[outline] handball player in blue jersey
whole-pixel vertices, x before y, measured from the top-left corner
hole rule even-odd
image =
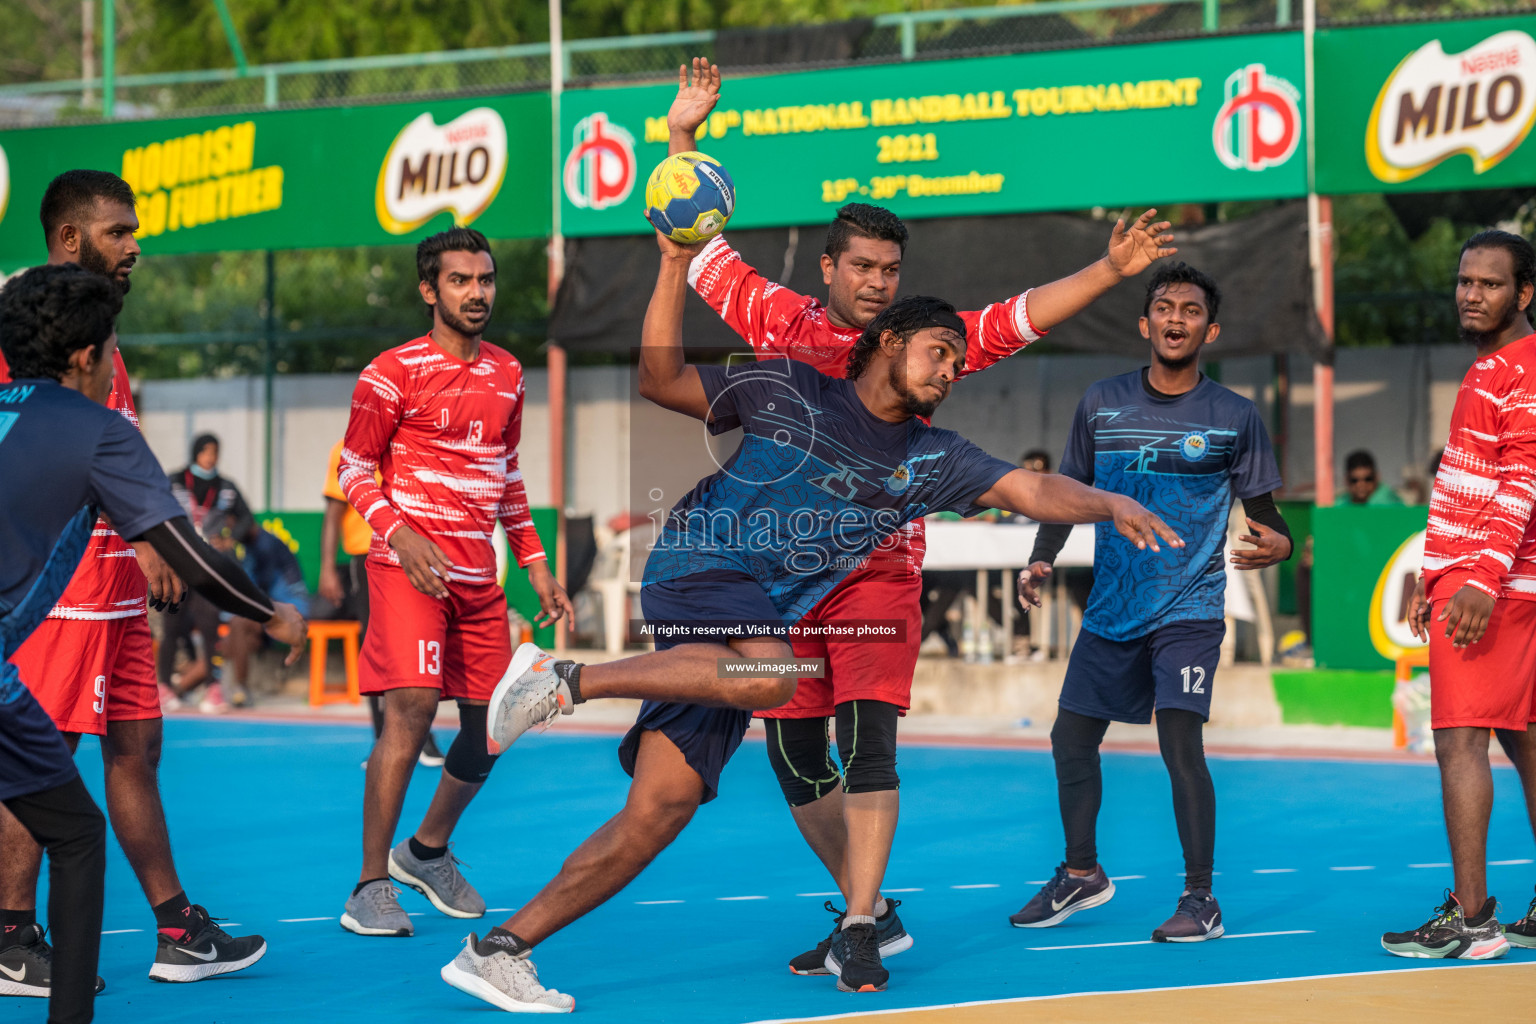
[[[1113,531],[1097,530],[1093,587],[1067,671],[1051,736],[1067,855],[1050,880],[1011,921],[1016,927],[1047,927],[1112,898],[1115,887],[1097,860],[1095,829],[1102,789],[1098,749],[1110,721],[1147,724],[1155,711],[1160,749],[1172,783],[1174,814],[1185,860],[1186,882],[1174,915],[1152,933],[1153,941],[1194,942],[1223,935],[1220,908],[1211,893],[1216,803],[1202,743],[1223,636],[1227,523],[1235,498],[1242,501],[1250,532],[1240,538],[1252,547],[1231,552],[1238,569],[1259,570],[1291,557],[1292,541],[1270,493],[1282,484],[1267,434],[1255,405],[1200,373],[1200,350],[1218,338],[1219,287],[1207,275],[1183,263],[1160,266],[1149,281],[1139,331],[1153,346],[1150,366],[1092,384],[1077,408],[1060,473],[1100,489],[1131,496],[1167,521],[1187,543],[1150,555],[1127,546]],[[1019,577],[1021,604],[1039,607],[1039,590],[1072,527],[1041,526],[1029,567]]]
[[[616,894],[677,836],[701,804],[716,797],[721,771],[745,734],[753,710],[777,706],[792,698],[798,676],[785,630],[906,522],[942,508],[970,515],[995,506],[1047,521],[1112,523],[1129,544],[1150,554],[1182,543],[1168,527],[1134,500],[1061,477],[1028,473],[983,452],[958,434],[925,425],[963,366],[966,327],[950,305],[925,296],[899,300],[872,322],[851,354],[847,381],[790,360],[726,367],[685,364],[680,328],[690,259],[700,248],[679,246],[658,235],[662,256],[658,284],[647,313],[640,359],[640,391],[649,401],[704,421],[712,435],[741,427],[741,447],[674,507],[647,563],[641,594],[644,619],[657,630],[657,652],[596,666],[557,660],[530,644],[520,647],[490,702],[490,741],[502,750],[528,728],[596,697],[642,698],[640,717],[620,745],[620,761],[633,780],[624,809],[578,847],[543,890],[482,941],[471,935],[457,958],[440,972],[447,983],[508,1010],[570,1010],[575,1000],[541,986],[528,956],[531,948]],[[827,958],[846,990],[876,990],[885,986],[872,919],[848,917]],[[894,776],[895,718],[860,734],[851,771]]]
[[[141,434],[122,416],[106,406],[114,375],[115,318],[122,306],[121,292],[107,277],[68,264],[34,268],[10,280],[0,292],[0,346],[13,380],[0,388],[0,609],[0,791],[0,800],[48,853],[51,864],[49,918],[54,937],[49,1021],[70,1024],[92,1020],[103,900],[105,821],[80,780],[68,746],[11,661],[15,651],[50,611],[74,573],[100,512],[126,541],[148,541],[180,578],[226,611],[262,622],[274,638],[293,646],[290,662],[302,652],[307,625],[292,606],[270,602],[234,563],[198,540]],[[218,942],[243,943],[215,928],[214,947],[172,951],[156,963],[197,969],[219,954]],[[7,978],[18,985],[27,980],[8,970]]]

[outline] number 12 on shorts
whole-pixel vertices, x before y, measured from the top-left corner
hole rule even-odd
[[[1206,675],[1204,668],[1200,666],[1186,666],[1181,671],[1184,693],[1205,694],[1204,683]]]
[[[424,675],[441,676],[441,645],[439,641],[432,641],[418,640],[419,672]],[[1186,692],[1188,688],[1186,680]]]

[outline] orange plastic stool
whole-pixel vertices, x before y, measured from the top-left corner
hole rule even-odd
[[[1428,646],[1407,651],[1395,660],[1395,678],[1397,682],[1405,682],[1412,678],[1414,668],[1427,667],[1429,663],[1429,655]],[[1394,747],[1399,749],[1406,748],[1408,740],[1405,724],[1399,712],[1394,707],[1393,714],[1393,733]]]
[[[308,637],[310,645],[310,687],[309,702],[313,707],[334,703],[360,703],[358,672],[359,642],[361,627],[359,622],[346,620],[311,621],[308,628]],[[328,690],[326,686],[326,669],[328,642],[333,639],[342,640],[346,682],[346,691]]]

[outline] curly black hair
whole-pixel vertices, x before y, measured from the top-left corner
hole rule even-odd
[[[897,243],[903,254],[909,237],[906,226],[895,214],[884,208],[862,203],[850,203],[841,207],[829,228],[824,253],[836,263],[841,254],[849,249],[851,238],[862,237]]]
[[[68,373],[70,356],[81,348],[93,347],[100,358],[105,341],[112,335],[123,301],[119,290],[110,279],[71,263],[34,267],[11,279],[0,292],[0,347],[14,379],[33,378],[61,379]]]
[[[930,296],[915,295],[898,299],[879,313],[866,327],[850,353],[845,376],[849,380],[856,380],[863,375],[885,332],[894,332],[904,343],[922,329],[938,326],[952,329],[964,339],[966,335],[965,325],[949,302]],[[961,365],[956,369],[963,369],[964,351],[961,352]]]
[[[1174,284],[1192,284],[1200,288],[1205,295],[1210,323],[1216,323],[1221,296],[1217,284],[1210,276],[1186,263],[1180,261],[1160,264],[1147,284],[1144,301],[1143,316],[1149,316],[1151,305],[1158,292]]]

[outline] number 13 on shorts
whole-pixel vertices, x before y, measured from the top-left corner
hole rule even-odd
[[[418,671],[423,675],[441,676],[441,643],[437,641],[419,640],[418,645]]]

